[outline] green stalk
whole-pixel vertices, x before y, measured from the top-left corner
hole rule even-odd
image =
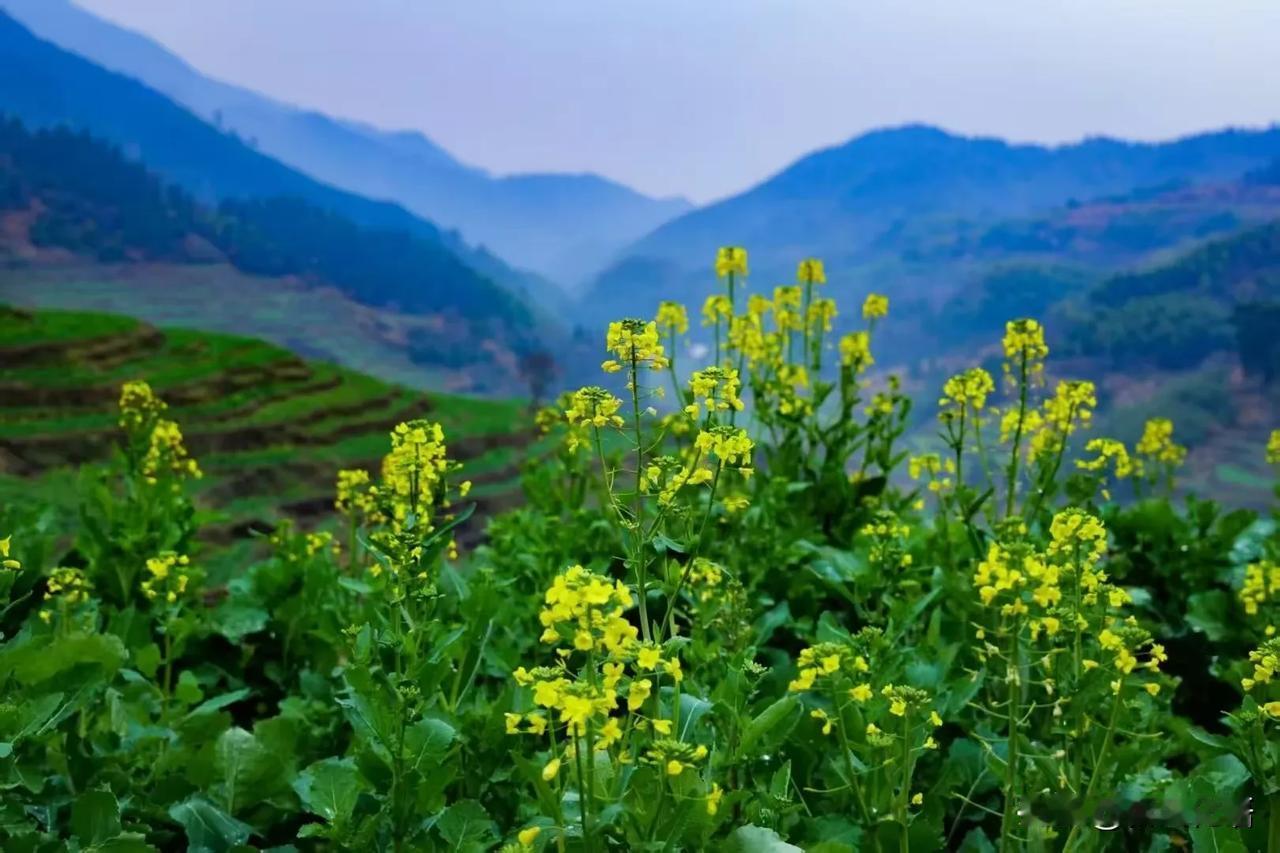
[[[845,764],[848,777],[848,783],[854,799],[865,824],[868,828],[873,825],[870,813],[862,796],[861,791],[856,782],[856,770],[853,763],[851,747],[845,730],[844,715],[840,697],[832,685],[833,705],[837,715],[836,728],[841,744],[841,749]]]
[[[1116,692],[1103,742],[1093,769],[1089,783],[1084,794],[1083,801],[1087,808],[1092,801],[1092,796],[1096,785],[1101,775],[1100,770],[1105,765],[1105,761],[1110,750],[1120,711],[1124,686],[1122,677],[1119,688]],[[1078,823],[1073,826],[1064,843],[1063,851],[1071,850],[1073,840],[1078,836],[1080,824]]]
[[[1267,852],[1272,853],[1280,853],[1280,792],[1275,792],[1268,797],[1267,806],[1269,810]]]
[[[909,853],[909,807],[911,774],[910,725],[909,708],[903,717],[902,754],[903,773],[899,798],[900,821],[902,826],[901,842],[900,846],[903,853]]]
[[[1020,452],[1020,448],[1025,422],[1028,389],[1027,384],[1027,369],[1028,355],[1025,347],[1021,350],[1018,381],[1019,387],[1019,406],[1018,415],[1008,472],[1007,495],[1005,511],[1006,518],[1012,515],[1016,491]]]
[[[644,543],[641,538],[643,528],[644,504],[641,485],[644,463],[639,401],[638,361],[634,343],[631,348],[630,369],[630,378],[636,451],[635,486],[633,520],[635,525],[634,544],[634,558],[636,569],[642,634],[646,642],[650,641],[651,635],[647,605],[647,561],[644,554]]]
[[[1000,850],[1004,853],[1014,850],[1013,824],[1017,817],[1018,767],[1019,759],[1017,730],[1020,713],[1021,680],[1013,675],[1018,671],[1020,623],[1015,615],[1008,664],[1010,671],[1006,676],[1007,685],[1007,757],[1004,812],[1002,817]]]

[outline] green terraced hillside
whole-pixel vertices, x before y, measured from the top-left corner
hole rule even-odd
[[[478,512],[463,532],[463,540],[475,540],[488,513],[519,501],[518,473],[533,436],[524,404],[424,393],[389,384],[331,364],[308,361],[270,344],[242,337],[152,326],[131,318],[105,314],[55,311],[32,312],[0,306],[0,502],[65,495],[69,503],[76,464],[108,458],[117,436],[116,407],[121,385],[127,380],[145,379],[169,405],[205,475],[196,485],[198,506],[218,514],[209,537],[223,545],[243,539],[254,529],[266,530],[284,513],[310,525],[326,523],[332,513],[333,485],[337,469],[363,467],[375,472],[388,446],[388,431],[400,421],[423,416],[443,424],[451,455],[463,463],[463,476],[473,480]]]

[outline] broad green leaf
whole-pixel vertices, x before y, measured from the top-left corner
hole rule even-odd
[[[77,797],[71,808],[70,823],[72,833],[85,847],[100,844],[119,835],[121,831],[120,808],[115,796],[108,790],[90,790]]]
[[[475,800],[462,800],[447,807],[434,821],[435,828],[446,844],[445,849],[459,853],[476,853],[487,850],[498,840],[497,827],[483,807]]]
[[[304,807],[310,812],[323,818],[332,823],[344,823],[350,818],[360,794],[368,787],[352,759],[328,758],[312,764],[298,776],[293,785]]]
[[[751,825],[736,828],[728,837],[723,848],[727,853],[796,853],[802,853],[803,849],[785,841],[773,830]]]
[[[269,798],[283,787],[284,766],[281,758],[268,749],[251,733],[238,727],[226,730],[218,739],[215,749],[215,767],[223,781],[223,805],[232,816],[241,809]]]
[[[446,722],[436,719],[426,718],[418,721],[406,729],[404,741],[405,758],[407,768],[422,773],[427,773],[434,767],[439,766],[456,738],[456,730]]]
[[[26,685],[38,684],[74,667],[97,663],[108,673],[113,673],[127,660],[127,652],[122,640],[112,635],[76,633],[55,638],[49,643],[34,642],[17,645],[0,653],[0,679],[10,674],[19,682]]]
[[[1248,853],[1238,830],[1233,828],[1196,827],[1188,829],[1195,853]]]
[[[263,630],[270,622],[270,614],[264,609],[249,603],[232,598],[225,602],[213,615],[212,621],[214,629],[232,643],[241,643],[246,636]]]
[[[184,670],[180,676],[174,692],[175,697],[185,705],[193,705],[203,699],[203,693],[195,676],[190,670]]]
[[[1193,593],[1188,599],[1188,612],[1185,620],[1194,628],[1204,633],[1210,641],[1219,642],[1229,635],[1233,606],[1226,592],[1215,589]]]
[[[253,830],[250,826],[234,818],[203,797],[197,795],[168,809],[170,817],[184,828],[188,841],[188,853],[229,853],[234,847],[246,843]]]

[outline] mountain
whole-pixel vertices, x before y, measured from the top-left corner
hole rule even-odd
[[[125,152],[209,204],[228,198],[292,196],[334,212],[366,228],[403,231],[434,245],[508,289],[535,300],[545,295],[554,305],[554,286],[532,274],[512,269],[484,249],[471,249],[457,233],[445,231],[393,203],[376,201],[326,185],[254,149],[239,137],[216,129],[176,103],[135,80],[107,70],[41,39],[0,11],[0,113],[12,114],[34,128],[64,125],[90,130],[93,134],[122,146]]]
[[[1062,328],[1070,352],[1106,357],[1114,367],[1148,365],[1171,370],[1194,369],[1215,354],[1228,354],[1240,364],[1245,374],[1269,383],[1280,378],[1280,219],[1224,238],[1213,240],[1166,263],[1109,277],[1088,290],[1083,300],[1071,300],[1058,309],[1054,324]]]
[[[179,102],[207,120],[250,141],[254,147],[318,179],[366,196],[393,200],[424,217],[460,230],[467,241],[482,244],[508,261],[572,287],[603,267],[617,251],[692,206],[680,198],[654,199],[592,174],[529,174],[498,177],[464,164],[418,132],[387,132],[283,104],[250,91],[207,78],[154,41],[96,17],[65,0],[0,0],[0,5],[38,35],[110,69],[134,77]]]
[[[209,304],[227,299],[231,278],[253,277],[259,305],[249,304],[235,316],[238,330],[253,331],[279,291],[296,292],[295,282],[310,290],[335,290],[351,303],[340,311],[381,308],[419,319],[420,325],[405,328],[401,348],[408,359],[473,377],[464,387],[470,390],[512,390],[522,385],[517,374],[519,355],[540,349],[542,333],[529,307],[434,242],[402,230],[364,229],[338,214],[295,197],[225,200],[216,208],[203,205],[179,187],[165,182],[116,148],[84,133],[61,127],[31,132],[15,119],[0,120],[0,265],[14,270],[0,285],[9,290],[8,279],[26,280],[26,290],[51,288],[40,278],[50,266],[135,267],[158,264],[229,268],[192,313],[197,326],[216,311]],[[174,301],[184,276],[174,275],[160,299]],[[129,303],[131,284],[114,288],[119,303]],[[318,338],[332,335],[346,320],[334,316],[331,330],[319,329]],[[302,348],[324,351],[304,337]]]
[[[796,260],[810,255],[824,258],[835,287],[856,294],[874,286],[906,299],[933,298],[962,287],[970,253],[955,248],[966,234],[986,233],[999,224],[1035,216],[1108,195],[1132,193],[1142,188],[1229,181],[1280,156],[1280,128],[1220,131],[1152,145],[1099,138],[1064,146],[1017,145],[994,139],[962,137],[929,126],[913,125],[867,133],[842,145],[810,154],[744,193],[676,218],[631,246],[614,266],[597,277],[582,303],[599,308],[602,317],[651,312],[657,299],[687,291],[706,293],[716,246],[734,242],[750,249],[754,281],[792,281]],[[988,246],[996,260],[1006,260],[1024,248]],[[942,246],[943,258],[924,251]]]

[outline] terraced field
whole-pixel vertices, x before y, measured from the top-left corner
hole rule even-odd
[[[71,466],[108,457],[117,436],[115,407],[122,382],[144,378],[168,402],[206,476],[198,485],[197,503],[217,516],[207,536],[221,544],[232,544],[271,527],[282,512],[307,525],[324,525],[331,517],[336,469],[362,467],[375,470],[388,445],[387,433],[397,422],[419,416],[442,422],[452,455],[464,463],[464,475],[474,480],[478,511],[463,532],[464,541],[475,541],[489,512],[519,502],[518,472],[526,453],[538,451],[523,403],[424,393],[392,385],[331,364],[307,361],[283,349],[249,338],[180,329],[160,329],[131,318],[105,314],[53,311],[30,312],[0,307],[0,501],[55,497],[70,492]]]

